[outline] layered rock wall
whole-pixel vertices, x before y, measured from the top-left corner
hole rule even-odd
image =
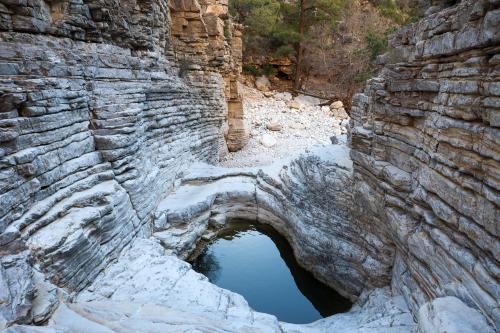
[[[0,1],[0,264],[0,326],[18,319],[29,321],[31,302],[35,295],[32,267],[45,273],[54,284],[72,291],[80,290],[90,283],[136,235],[150,233],[153,208],[170,191],[174,179],[194,161],[217,162],[220,151],[225,149],[224,130],[227,126],[227,101],[233,102],[238,94],[225,95],[240,71],[238,31],[226,17],[226,36],[222,30],[210,31],[227,12],[217,10],[218,4],[181,1],[168,2],[153,0],[137,1]],[[187,7],[193,9],[197,28],[182,35],[198,46],[195,54],[188,54],[191,49],[180,47],[181,39],[171,21],[177,19],[177,10]]]
[[[493,327],[500,322],[499,260],[500,120],[500,2],[464,0],[455,6],[436,13],[398,33],[393,40],[394,49],[380,60],[386,64],[379,77],[370,81],[364,93],[356,96],[351,114],[350,159],[346,146],[333,146],[266,168],[230,170],[210,167],[190,168],[194,161],[214,163],[225,144],[232,151],[245,143],[241,103],[236,85],[241,51],[241,29],[232,25],[227,18],[227,3],[214,0],[199,3],[193,0],[124,2],[97,0],[65,2],[0,0],[0,329],[15,322],[42,323],[56,311],[52,322],[70,332],[81,316],[67,313],[74,310],[98,323],[128,318],[150,300],[156,304],[135,318],[154,324],[175,325],[179,313],[165,308],[180,305],[189,328],[205,327],[201,296],[187,293],[188,287],[202,279],[176,258],[168,257],[157,243],[179,255],[189,252],[202,236],[235,218],[251,218],[272,225],[290,241],[299,262],[319,278],[354,300],[362,291],[391,285],[394,294],[404,296],[425,333],[441,325],[440,316],[455,318],[448,304],[480,318],[484,315]],[[226,303],[220,301],[227,293],[203,282],[206,299],[217,320],[233,312],[244,321],[226,326],[237,331],[245,325],[270,326],[273,332],[284,330],[272,316],[256,315],[240,297],[228,295]],[[414,330],[403,304],[384,309],[381,302],[350,327],[393,329],[394,313],[401,315],[399,331]],[[79,302],[102,302],[67,308],[62,292],[81,292]],[[328,333],[338,320],[334,318],[311,325]],[[107,299],[127,302],[119,312],[110,314]],[[151,237],[122,252],[138,236]],[[134,273],[147,266],[146,272],[159,272],[148,276]],[[136,286],[152,280],[145,293]],[[383,323],[372,322],[383,313]],[[157,286],[170,286],[155,294]],[[150,316],[168,311],[169,316]],[[350,313],[343,320],[352,323]]]
[[[226,113],[227,122],[224,127],[224,133],[227,149],[233,152],[239,150],[247,143],[248,137],[243,120],[243,109],[241,97],[238,91],[237,81],[242,69],[242,25],[234,24],[230,19],[228,13],[228,0],[207,0],[203,1],[189,0],[175,0],[170,2],[170,6],[172,17],[173,50],[176,58],[180,64],[182,73],[198,69],[204,71],[208,68],[213,68],[223,75],[225,97],[228,103]]]
[[[355,97],[352,110],[351,155],[354,165],[354,191],[356,218],[385,240],[380,249],[393,248],[394,268],[385,273],[391,277],[393,290],[404,295],[411,308],[415,311],[426,301],[445,296],[455,296],[470,306],[480,310],[494,326],[500,324],[500,291],[499,282],[500,262],[499,222],[500,190],[500,4],[496,1],[463,1],[456,5],[436,13],[397,33],[391,42],[395,48],[379,60],[385,64],[378,78],[370,80],[364,92]]]

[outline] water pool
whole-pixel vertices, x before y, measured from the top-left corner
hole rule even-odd
[[[287,241],[273,229],[267,226],[244,221],[234,222],[215,239],[210,242],[192,263],[194,269],[208,277],[211,282],[221,287],[238,293],[244,296],[251,307],[257,311],[273,314],[281,321],[293,323],[308,323],[336,313],[344,312],[350,309],[351,303],[332,289],[315,279],[313,275],[299,266]]]

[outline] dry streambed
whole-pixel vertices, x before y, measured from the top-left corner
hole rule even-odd
[[[337,138],[339,142],[345,141],[346,128],[348,121],[348,116],[339,101],[329,106],[318,106],[322,101],[318,99],[302,95],[294,97],[289,93],[274,93],[270,92],[262,93],[256,89],[241,85],[240,90],[243,95],[246,127],[250,135],[248,144],[240,151],[227,154],[221,161],[221,165],[227,167],[243,167],[264,165],[269,164],[277,160],[289,157],[300,151],[306,150],[316,144],[332,144],[332,136]]]

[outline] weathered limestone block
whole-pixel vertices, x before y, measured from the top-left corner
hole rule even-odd
[[[424,304],[419,311],[419,328],[422,333],[443,332],[455,332],[472,333],[476,332],[493,333],[493,329],[489,327],[485,319],[478,311],[468,307],[457,298],[448,296],[435,299],[431,302]]]
[[[355,96],[351,116],[350,142],[354,173],[354,186],[357,205],[353,212],[379,237],[388,241],[375,246],[381,250],[391,246],[395,253],[391,284],[394,291],[402,293],[415,315],[421,306],[434,300],[453,298],[461,301],[485,318],[489,325],[498,328],[500,324],[500,288],[498,284],[500,235],[500,190],[498,173],[500,169],[499,128],[495,119],[500,107],[495,88],[500,80],[497,58],[500,45],[499,12],[500,3],[496,1],[476,1],[462,0],[456,5],[433,13],[420,21],[396,33],[391,42],[394,49],[380,59],[384,66],[378,78],[369,81],[364,92]],[[424,331],[445,330],[438,322],[430,320]]]
[[[33,270],[31,267],[29,252],[23,252],[13,255],[3,255],[0,259],[0,327],[2,328],[16,322],[29,322],[31,313],[32,304],[36,291],[33,279]]]

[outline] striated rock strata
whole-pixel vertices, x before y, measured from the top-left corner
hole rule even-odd
[[[469,306],[480,311],[494,327],[500,327],[500,287],[499,282],[500,260],[500,144],[500,5],[498,1],[462,1],[457,5],[434,14],[396,34],[391,42],[395,48],[380,60],[385,63],[379,77],[369,81],[365,91],[355,97],[352,110],[351,151],[354,173],[353,195],[357,206],[355,218],[367,225],[384,242],[373,246],[392,253],[393,267],[385,272],[395,292],[402,294],[414,312],[427,301],[444,296],[456,297]]]
[[[227,3],[186,1],[169,2],[150,0],[137,2],[91,1],[1,1],[0,6],[0,250],[1,259],[0,272],[0,327],[16,321],[30,322],[35,314],[32,307],[39,289],[32,280],[41,272],[54,284],[73,292],[81,291],[136,237],[150,235],[153,210],[170,189],[176,176],[196,160],[216,164],[220,152],[225,151],[224,132],[245,134],[228,117],[227,101],[232,105],[239,95],[232,88],[240,69],[241,45],[238,28],[227,19]],[[189,12],[187,33],[179,35],[175,23],[182,9]],[[234,137],[226,143],[234,147]],[[188,38],[189,48],[182,47]]]
[[[257,220],[271,225],[288,238],[300,263],[312,271],[320,279],[333,285],[353,298],[361,293],[364,272],[377,270],[377,263],[369,259],[359,243],[352,240],[356,231],[349,228],[351,197],[345,194],[350,192],[352,170],[347,148],[343,146],[330,146],[315,149],[288,162],[282,162],[265,168],[227,169],[201,164],[195,166],[175,183],[172,193],[159,203],[154,213],[153,234],[149,239],[137,238],[85,289],[68,297],[59,296],[59,306],[49,304],[43,308],[53,312],[47,326],[42,328],[20,325],[12,327],[5,332],[85,332],[92,326],[92,332],[159,332],[196,329],[205,332],[330,332],[351,332],[355,329],[368,332],[415,332],[416,325],[402,296],[393,295],[388,287],[365,292],[349,313],[336,315],[307,325],[295,325],[280,322],[272,315],[255,312],[241,296],[215,286],[178,257],[185,257],[195,246],[201,237],[210,237],[231,220],[241,218]]]
[[[352,184],[352,164],[348,156],[348,148],[339,145],[315,149],[285,164],[280,162],[265,168],[243,168],[231,169],[207,167],[203,165],[194,168],[182,178],[173,193],[160,202],[155,212],[153,236],[159,239],[163,246],[179,256],[187,258],[202,236],[210,236],[232,220],[238,219],[253,220],[270,225],[288,239],[300,264],[315,274],[320,280],[335,287],[345,296],[355,299],[369,283],[368,279],[376,280],[378,271],[385,272],[385,267],[392,263],[384,261],[384,253],[374,253],[366,251],[365,241],[358,236],[360,231],[351,220],[352,199],[350,195]],[[370,286],[383,286],[389,284],[387,280],[377,283],[373,282]]]
[[[353,102],[349,145],[327,146],[264,168],[227,169],[211,166],[226,149],[234,150],[245,143],[241,104],[236,84],[242,31],[228,21],[226,2],[192,0],[125,2],[102,0],[61,2],[3,0],[0,6],[0,327],[7,332],[162,332],[175,330],[293,332],[422,332],[467,330],[473,332],[492,332],[499,327],[499,211],[500,171],[499,130],[500,2],[464,0],[398,32],[393,39],[394,50],[380,59],[385,64],[379,76]],[[279,323],[274,316],[254,312],[242,297],[214,286],[180,259],[192,252],[200,238],[211,237],[231,219],[246,218],[270,224],[288,239],[299,262],[318,278],[357,302],[351,311],[303,326]]]

